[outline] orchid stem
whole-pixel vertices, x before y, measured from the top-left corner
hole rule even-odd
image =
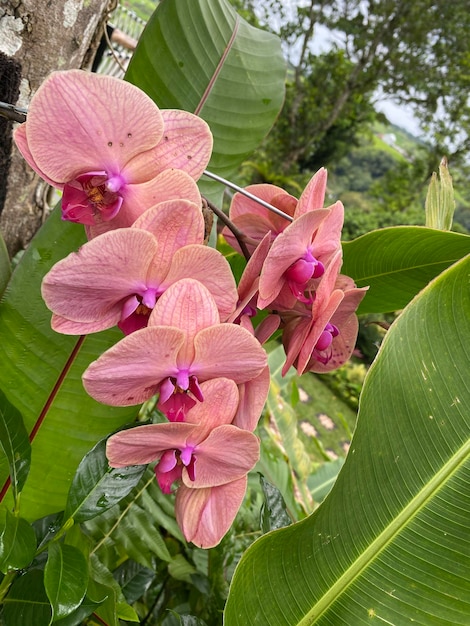
[[[240,231],[226,215],[223,211],[216,206],[206,198],[204,198],[205,202],[206,202],[208,207],[231,231],[235,237],[246,259],[249,260],[250,254],[246,246],[244,239],[245,237],[242,231]]]
[[[202,174],[240,193],[250,199],[256,202],[270,211],[278,215],[291,222],[293,221],[293,218],[279,209],[275,207],[261,199],[235,184],[215,174],[205,170]]]

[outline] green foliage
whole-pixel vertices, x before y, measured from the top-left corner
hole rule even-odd
[[[9,594],[4,603],[3,619],[6,626],[18,626],[19,623],[23,626],[49,626],[52,615],[52,610],[48,600],[44,586],[44,572],[36,569],[27,572],[17,579],[12,586]]]
[[[80,606],[87,590],[88,580],[88,564],[80,550],[70,545],[54,543],[49,547],[48,558],[44,572],[44,581],[46,592],[52,607],[54,622],[69,615]]]
[[[6,398],[0,389],[0,446],[4,453],[9,465],[9,473],[15,506],[18,507],[18,499],[28,475],[30,467],[31,457],[31,447],[21,414]]]
[[[5,510],[5,520],[0,538],[0,571],[6,574],[11,570],[20,570],[28,566],[31,562],[34,556],[36,548],[36,538],[33,527],[24,519]]]
[[[82,459],[73,480],[69,491],[64,514],[65,519],[73,518],[75,522],[80,523],[97,516],[113,506],[129,493],[139,481],[145,470],[145,466],[131,466],[118,469],[114,469],[109,467],[105,452],[106,441],[102,440]]]

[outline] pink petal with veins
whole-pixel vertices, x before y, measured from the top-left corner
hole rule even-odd
[[[193,349],[192,345],[195,335],[201,330],[220,323],[220,318],[216,304],[208,289],[197,280],[187,278],[179,281],[170,286],[160,298],[149,319],[149,326],[172,326],[177,327],[184,331],[186,338],[186,345],[184,353],[187,349],[192,355]]]
[[[305,213],[316,209],[323,208],[325,198],[327,182],[327,169],[323,168],[317,171],[306,186],[299,199],[294,215],[294,219],[296,219]]]
[[[177,490],[175,510],[178,524],[182,530],[186,540],[202,548],[209,548],[217,545],[229,529],[243,501],[246,492],[247,478],[244,477],[236,481],[221,486],[203,489],[193,489],[182,486]]]
[[[170,269],[162,285],[164,287],[184,278],[191,278],[199,281],[209,290],[217,306],[221,322],[225,321],[234,310],[237,302],[237,290],[235,280],[229,264],[219,251],[202,245],[189,245],[174,252]]]
[[[238,409],[239,401],[239,393],[238,388],[235,382],[226,378],[216,378],[201,383],[200,387],[204,397],[204,402],[196,404],[193,408],[188,411],[185,421],[189,423],[197,423],[200,428],[206,429],[207,434],[217,426],[231,423]]]
[[[201,330],[194,338],[195,355],[193,365],[193,370],[200,380],[206,380],[219,377],[225,377],[234,380],[237,384],[246,382],[258,376],[267,364],[267,357],[265,351],[249,331],[239,326],[232,324],[219,324]]]
[[[239,403],[236,415],[233,420],[234,425],[245,430],[251,431],[255,430],[259,419],[263,411],[268,394],[271,380],[269,368],[267,365],[258,376],[247,382],[239,385]]]
[[[197,116],[182,110],[169,109],[161,111],[164,122],[163,138],[154,151],[154,158],[158,164],[166,169],[182,169],[195,179],[199,178],[207,166],[211,156],[213,141],[210,129],[206,122]]]
[[[290,222],[255,201],[248,198],[242,194],[236,193],[232,201],[229,214],[230,219],[245,235],[260,242],[267,233],[271,233],[271,241],[287,227]],[[246,186],[247,191],[284,212],[288,215],[293,215],[297,202],[295,198],[279,187],[267,184]],[[241,253],[238,243],[229,229],[225,227],[222,232],[228,243],[236,250]],[[248,250],[252,253],[255,245],[247,243]]]
[[[194,433],[197,426],[192,424],[174,423],[165,423],[163,424],[148,424],[120,431],[109,438],[106,445],[106,456],[111,467],[117,468],[132,465],[139,465],[151,463],[159,459],[165,451],[184,448],[188,439]]]
[[[161,202],[145,211],[133,224],[133,228],[139,228],[153,233],[162,242],[171,242],[175,251],[181,247],[192,244],[202,244],[204,240],[204,220],[201,209],[200,197],[197,203],[186,199],[177,199]]]

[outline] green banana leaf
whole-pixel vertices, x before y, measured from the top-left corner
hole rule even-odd
[[[227,176],[234,172],[248,154],[256,148],[271,128],[281,108],[284,97],[285,65],[279,39],[275,36],[250,25],[238,15],[227,0],[162,0],[150,19],[141,37],[126,74],[126,79],[143,89],[161,108],[179,108],[195,113],[208,122],[214,137],[214,150],[208,169],[222,176]]]
[[[58,334],[50,328],[50,314],[41,297],[40,288],[42,278],[51,266],[85,241],[83,227],[62,221],[57,208],[33,240],[14,273],[0,303],[0,387],[9,402],[21,413],[32,444],[32,458],[30,472],[21,495],[21,516],[33,520],[64,508],[70,483],[81,459],[99,440],[125,423],[133,421],[137,410],[133,407],[115,408],[101,405],[86,394],[81,383],[81,375],[91,361],[95,359],[122,336],[119,331],[112,330],[81,338]],[[8,460],[3,453],[0,459],[0,500],[11,506]]]
[[[388,624],[398,625],[413,624],[448,626],[468,625],[470,612],[470,552],[469,548],[470,474],[470,386],[468,382],[470,359],[470,257],[466,257],[436,278],[410,304],[392,326],[364,383],[356,431],[345,463],[329,496],[309,518],[263,536],[247,551],[236,569],[226,608],[225,626],[280,626]]]
[[[470,236],[457,233],[415,226],[400,226],[373,231],[350,242],[343,243],[344,262],[341,272],[354,278],[358,287],[369,286],[370,288],[358,309],[358,314],[394,312],[403,309],[420,290],[449,266],[470,253]]]

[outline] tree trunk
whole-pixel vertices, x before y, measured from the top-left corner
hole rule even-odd
[[[27,108],[32,96],[43,81],[54,70],[77,68],[90,68],[103,31],[103,27],[107,14],[116,4],[116,0],[7,0],[0,8],[0,51],[20,62],[22,67],[22,76],[18,106]],[[40,183],[39,179],[24,161],[13,146],[5,202],[0,218],[0,227],[11,256],[26,246],[43,221],[45,206],[41,199],[45,188]]]

